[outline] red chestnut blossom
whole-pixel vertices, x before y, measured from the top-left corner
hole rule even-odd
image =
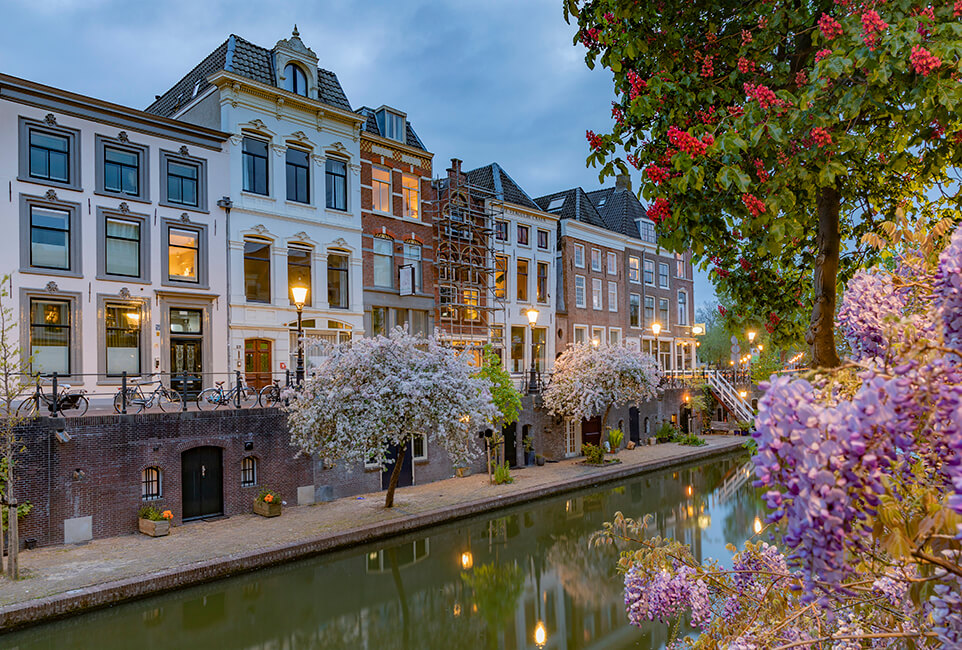
[[[748,30],[742,30],[741,35],[741,41],[744,46],[752,42],[753,38],[752,33]],[[962,2],[962,0],[958,1]]]
[[[641,94],[647,87],[647,81],[643,79],[636,73],[632,70],[628,70],[627,76],[631,87],[629,93],[629,99],[632,100]]]
[[[746,83],[742,86],[747,96],[756,100],[763,109],[767,109],[773,106],[780,107],[784,103],[777,98],[774,92],[766,86],[760,84],[756,85]]]
[[[671,216],[669,201],[659,196],[655,201],[653,205],[647,209],[646,214],[652,221],[658,224]]]
[[[590,49],[594,44],[598,42],[598,39],[600,32],[597,28],[590,28],[582,32],[582,36],[581,41],[585,47]]]
[[[954,4],[954,8],[953,17],[956,18],[962,17],[962,0],[956,0]]]
[[[626,158],[627,158],[628,163],[632,165],[634,168],[638,169],[639,167],[639,162],[636,157],[632,154],[627,154]]]
[[[763,29],[767,28],[768,24],[768,17],[766,16],[760,16],[757,22],[758,26],[759,29]]]
[[[656,185],[658,185],[665,181],[669,178],[667,170],[660,167],[655,164],[650,164],[645,171],[645,175]]]
[[[747,271],[751,269],[751,264],[746,259],[742,257],[738,261],[743,270]]]
[[[825,13],[824,12],[818,22],[819,29],[826,40],[831,40],[842,35],[843,29],[840,23],[831,16]]]
[[[818,51],[815,56],[815,61],[816,63],[830,55],[831,55],[832,51],[831,49],[826,48]]]
[[[730,272],[723,268],[717,267],[713,269],[716,274],[721,278],[727,278],[730,274]]]
[[[615,121],[617,125],[622,125],[624,121],[624,114],[621,107],[616,104],[617,103],[612,102],[612,116]]]
[[[601,137],[597,135],[591,130],[586,130],[586,138],[590,145],[591,149],[597,151],[603,146],[603,142]]]
[[[607,23],[611,24],[615,23],[615,19],[614,15],[610,12],[606,12],[604,15],[604,18]]]
[[[923,76],[927,76],[943,64],[940,58],[932,54],[925,48],[917,45],[912,47],[910,58],[911,63],[917,73]]]
[[[723,317],[727,315],[727,310],[724,306],[720,305],[718,305],[718,310],[721,316],[723,316]]]
[[[869,9],[864,12],[861,17],[861,21],[863,25],[864,41],[869,47],[869,49],[874,51],[879,34],[887,28],[888,24],[884,22],[876,11]]]
[[[705,56],[702,63],[701,73],[700,73],[702,77],[709,78],[714,75],[713,58],[712,56]]]
[[[832,140],[831,136],[825,128],[821,127],[814,127],[811,132],[811,138],[816,145],[820,147],[824,147],[831,144]]]
[[[763,161],[759,159],[754,159],[754,167],[755,165],[757,175],[760,181],[764,183],[769,179],[769,172],[765,169]]]
[[[704,154],[710,144],[699,140],[687,132],[672,126],[668,129],[667,135],[670,143],[679,150],[684,151],[692,158]]]
[[[749,59],[745,57],[740,57],[737,66],[739,71],[744,74],[748,74],[755,71],[756,67],[755,63]]]
[[[763,201],[760,200],[750,193],[746,193],[742,195],[742,200],[752,216],[758,216],[766,211],[766,207]]]
[[[797,72],[795,78],[795,82],[797,86],[802,86],[808,83],[808,79],[807,72],[803,70]]]

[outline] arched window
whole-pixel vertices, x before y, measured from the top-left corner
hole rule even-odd
[[[284,74],[284,89],[293,93],[305,96],[307,95],[307,79],[303,70],[295,64],[290,63],[285,67]]]
[[[649,418],[646,417],[644,420],[644,431],[645,437],[649,437],[650,435],[650,427]]]
[[[251,456],[243,458],[241,462],[241,486],[246,487],[255,486],[257,483],[257,459]]]
[[[157,467],[154,466],[145,468],[142,472],[142,500],[152,500],[159,499],[162,495],[161,470]]]

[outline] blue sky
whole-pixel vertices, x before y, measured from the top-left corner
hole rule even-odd
[[[319,57],[321,67],[335,71],[353,107],[387,104],[404,111],[435,158],[435,175],[442,175],[451,157],[460,157],[468,169],[497,161],[532,197],[579,185],[589,191],[600,187],[596,171],[585,167],[585,129],[606,130],[610,124],[611,76],[606,70],[589,71],[583,61],[584,48],[572,46],[573,27],[564,22],[561,0],[407,1],[302,1],[152,0],[135,2],[115,0],[0,0],[0,68],[5,73],[143,109],[233,32],[266,48],[289,35],[295,22],[303,40]],[[696,305],[712,297],[711,287],[704,273],[696,276]],[[632,178],[637,189],[640,173]]]

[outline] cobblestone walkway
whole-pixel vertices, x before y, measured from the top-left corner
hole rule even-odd
[[[357,539],[410,529],[418,519],[424,525],[537,497],[611,477],[627,475],[740,448],[745,438],[709,436],[707,446],[696,448],[667,443],[618,453],[621,463],[598,469],[578,464],[576,459],[512,471],[515,483],[501,486],[489,485],[486,474],[455,478],[397,490],[394,509],[383,508],[384,492],[375,493],[307,506],[286,508],[281,517],[268,519],[251,514],[177,526],[168,537],[152,538],[138,534],[96,540],[80,545],[49,547],[20,553],[24,579],[15,583],[0,579],[0,627],[5,626],[7,614],[38,599],[54,600],[92,594],[121,582],[143,582],[196,565],[220,564],[290,546],[316,543],[318,548],[330,547],[332,538],[352,530]],[[422,516],[432,514],[433,521],[424,521]],[[57,611],[70,611],[78,607],[72,606]],[[332,542],[340,545],[350,540]]]

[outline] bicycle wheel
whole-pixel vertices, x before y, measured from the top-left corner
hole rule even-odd
[[[278,386],[271,384],[261,389],[258,396],[258,404],[263,407],[275,407],[280,400],[280,390]]]
[[[79,417],[85,414],[89,407],[89,400],[83,395],[79,395],[76,400],[75,406],[69,409],[64,410],[69,412],[70,417]],[[144,408],[142,404],[140,408]]]
[[[126,397],[128,415],[130,412],[138,413],[144,409],[145,404],[143,399],[139,399],[135,389],[128,389]],[[113,400],[113,406],[116,413],[121,413],[123,408],[123,402],[122,391],[118,391]]]
[[[223,394],[219,389],[213,388],[209,388],[201,391],[196,398],[197,405],[199,410],[212,410],[218,408],[221,404],[223,400]]]
[[[164,388],[157,396],[158,405],[161,411],[176,411],[182,409],[182,402],[180,394],[176,390]]]
[[[21,417],[33,417],[37,412],[37,401],[35,396],[31,396],[20,403],[17,409],[17,415]]]
[[[239,399],[241,408],[252,408],[258,404],[258,393],[254,388],[245,386],[239,390],[240,395]]]

